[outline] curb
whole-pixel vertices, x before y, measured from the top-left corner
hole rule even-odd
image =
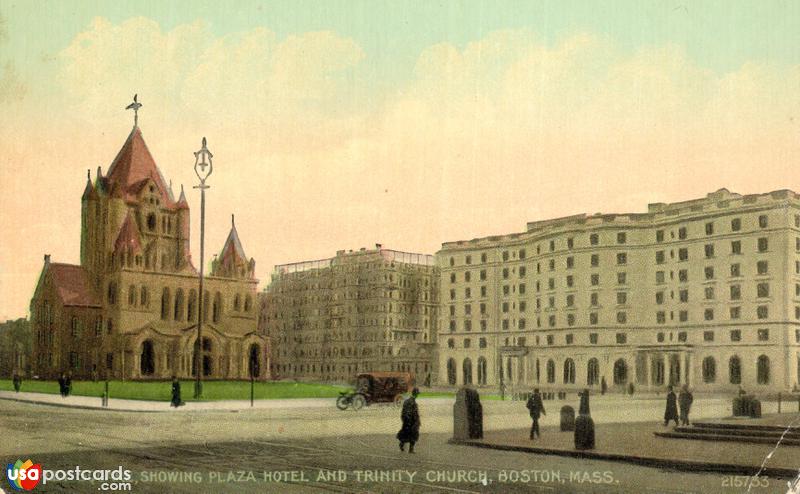
[[[99,411],[127,412],[138,413],[160,413],[167,412],[170,410],[153,410],[131,409],[107,407],[102,407],[86,405],[62,403],[45,402],[28,399],[7,397],[0,396],[0,400],[4,400],[37,405],[77,409]]]
[[[647,467],[660,468],[697,473],[719,473],[752,476],[759,472],[760,467],[749,465],[714,463],[706,463],[688,460],[676,460],[589,451],[553,449],[528,446],[521,446],[506,444],[480,442],[475,440],[459,440],[450,438],[448,444],[499,450],[594,460],[601,460],[632,464]],[[797,477],[797,470],[785,468],[765,467],[759,475],[775,478],[787,478],[792,479]]]

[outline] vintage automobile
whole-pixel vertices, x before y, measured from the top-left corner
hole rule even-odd
[[[404,399],[404,394],[410,392],[414,385],[414,375],[406,372],[373,372],[359,374],[356,378],[355,390],[341,392],[336,403],[338,409],[345,410],[349,408],[359,411],[363,406],[375,403],[393,403],[397,406],[401,406]]]

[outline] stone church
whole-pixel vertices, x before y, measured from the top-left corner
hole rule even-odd
[[[201,372],[208,379],[234,379],[265,378],[269,374],[267,340],[257,332],[258,306],[256,295],[255,260],[247,258],[233,222],[227,240],[205,276],[202,314],[200,314],[199,275],[190,255],[190,210],[182,187],[177,201],[148,149],[140,128],[136,124],[104,176],[99,166],[94,182],[89,175],[81,200],[82,216],[80,266],[55,262],[47,255],[30,307],[34,342],[33,359],[34,374],[50,379],[69,371],[75,378],[166,379],[174,375],[185,378],[195,375],[194,355],[198,318],[203,316]]]

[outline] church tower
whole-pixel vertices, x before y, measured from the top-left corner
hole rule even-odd
[[[81,264],[99,281],[103,273],[123,269],[168,273],[177,272],[194,272],[189,252],[189,207],[182,189],[179,201],[174,201],[171,190],[164,179],[147,147],[139,127],[135,125],[104,177],[99,168],[95,185],[88,180],[82,200]]]

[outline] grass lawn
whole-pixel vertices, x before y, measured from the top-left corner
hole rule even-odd
[[[327,398],[336,398],[340,391],[351,389],[351,387],[322,384],[283,382],[255,382],[254,399]],[[157,382],[109,381],[110,398],[158,401],[169,401],[171,397],[171,381]],[[203,401],[230,400],[250,400],[250,382],[240,381],[203,381]],[[101,397],[104,390],[104,382],[72,381],[72,395]],[[57,381],[43,381],[25,380],[20,391],[59,394],[59,389]],[[193,401],[194,381],[181,381],[182,397],[184,401]],[[0,390],[13,391],[11,379],[0,380]]]

